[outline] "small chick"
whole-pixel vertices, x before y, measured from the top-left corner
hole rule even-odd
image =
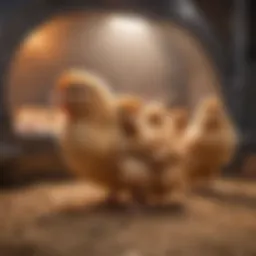
[[[60,106],[66,113],[67,117],[67,121],[60,137],[59,141],[64,158],[70,168],[70,170],[80,178],[83,178],[110,191],[111,196],[115,196],[120,187],[120,182],[118,176],[118,172],[116,164],[116,158],[120,143],[119,136],[119,129],[117,123],[117,117],[114,97],[110,90],[110,88],[103,79],[92,73],[74,69],[65,72],[59,77],[56,83],[56,91],[59,97],[60,102]]]
[[[120,117],[120,124],[122,128],[124,144],[124,154],[122,159],[120,162],[120,169],[124,180],[126,180],[128,188],[129,188],[133,197],[136,201],[143,202],[147,201],[157,190],[160,190],[161,170],[164,162],[167,149],[168,141],[167,137],[169,133],[168,126],[168,117],[167,112],[163,105],[157,102],[153,102],[147,103],[136,97],[128,96],[130,97],[124,97],[119,101]]]
[[[140,113],[145,103],[141,98],[131,95],[121,95],[117,100],[117,109],[119,120],[119,126],[121,131],[122,137],[122,146],[123,146],[118,159],[120,175],[120,177],[124,184],[126,184],[126,189],[134,201],[142,203],[144,200],[144,192],[149,185],[150,179],[150,171],[148,165],[141,158],[143,151],[140,144],[140,132],[138,124]]]
[[[183,167],[188,179],[189,184],[196,184],[201,182],[204,183],[211,180],[219,174],[221,170],[232,158],[235,152],[238,141],[238,137],[234,127],[221,102],[217,97],[210,97],[199,104],[191,123],[188,128],[181,143],[180,151],[183,156],[183,160],[184,164]]]

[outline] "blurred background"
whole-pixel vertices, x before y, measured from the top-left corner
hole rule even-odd
[[[7,207],[12,215],[23,216],[19,210],[13,214],[17,199],[21,206],[29,201],[46,200],[48,206],[37,211],[47,213],[53,209],[52,198],[56,201],[74,190],[76,195],[84,194],[84,188],[48,188],[46,193],[44,189],[14,200],[12,194],[6,199],[4,193],[12,193],[10,189],[30,185],[57,182],[71,179],[59,156],[54,139],[62,123],[62,116],[54,106],[53,91],[54,81],[62,71],[70,67],[86,68],[102,74],[109,82],[116,93],[128,92],[137,94],[149,99],[161,99],[171,106],[187,106],[192,111],[197,102],[208,95],[217,95],[223,99],[241,134],[241,143],[235,161],[223,172],[223,176],[256,179],[256,86],[256,16],[256,2],[247,0],[157,0],[1,0],[0,5],[0,184],[1,190],[9,189],[0,195],[0,207]],[[25,246],[23,254],[18,244],[17,250],[9,254],[10,248],[5,242],[2,254],[0,242],[0,255],[69,255],[63,252],[43,253]],[[249,186],[240,184],[235,186],[244,191],[256,186],[254,182]],[[28,212],[35,211],[33,206],[29,206],[21,220],[30,219]],[[142,255],[132,251],[131,254],[120,254],[116,251],[107,255]],[[94,250],[85,255],[104,255]],[[70,196],[66,201],[73,202],[78,198]],[[251,233],[246,229],[247,241],[251,239]],[[247,213],[241,217],[251,221],[250,217]],[[7,223],[9,219],[5,217],[3,223]],[[111,219],[112,226],[117,224]],[[164,253],[159,255],[177,255]],[[19,226],[18,230],[24,230]]]
[[[256,146],[255,137],[256,129],[254,96],[255,92],[255,31],[253,27],[255,20],[253,13],[255,6],[253,1],[188,1],[134,1],[68,1],[60,0],[16,1],[1,1],[0,40],[0,73],[1,103],[0,114],[1,118],[0,161],[3,178],[0,185],[5,186],[46,178],[59,178],[66,175],[51,138],[61,125],[61,116],[54,107],[52,97],[53,83],[60,72],[69,67],[81,67],[101,73],[111,84],[116,92],[128,92],[135,93],[147,98],[161,99],[172,105],[186,105],[192,108],[199,99],[209,94],[216,94],[223,98],[242,135],[241,146],[236,159],[227,173],[232,175],[255,176],[255,171],[251,171],[251,163],[255,161],[254,151]]]

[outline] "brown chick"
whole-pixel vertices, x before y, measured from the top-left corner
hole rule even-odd
[[[123,132],[124,148],[124,153],[120,163],[120,172],[123,178],[126,182],[127,186],[131,193],[133,198],[140,203],[145,203],[146,201],[150,201],[154,194],[161,190],[160,180],[161,182],[161,169],[164,164],[168,141],[167,137],[169,133],[168,126],[168,117],[167,112],[163,105],[157,102],[144,102],[139,98],[130,96],[121,98],[119,102],[120,118],[120,124]]]
[[[180,147],[184,165],[183,166],[185,172],[188,179],[188,184],[203,184],[210,181],[215,177],[219,175],[221,168],[225,166],[232,158],[235,152],[238,141],[238,137],[234,127],[220,100],[215,97],[210,97],[199,104],[198,109],[196,109],[195,114],[185,134]]]
[[[118,193],[120,186],[116,164],[116,156],[119,151],[119,129],[117,125],[117,117],[114,97],[111,92],[109,87],[105,81],[92,73],[73,69],[65,72],[59,77],[56,83],[56,89],[60,102],[60,106],[64,109],[67,114],[67,121],[59,140],[64,158],[70,169],[77,176],[109,190],[113,199]]]
[[[122,180],[126,187],[126,189],[134,201],[141,203],[143,203],[145,199],[144,197],[146,188],[149,186],[150,178],[150,171],[148,166],[144,159],[142,160],[143,149],[141,148],[140,141],[140,132],[138,124],[140,113],[145,104],[143,100],[139,97],[131,95],[121,95],[117,100],[117,108],[119,124],[122,136],[122,149],[119,156],[118,160],[120,175],[121,180]]]

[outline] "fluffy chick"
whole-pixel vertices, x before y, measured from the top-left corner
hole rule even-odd
[[[117,124],[117,119],[115,101],[108,85],[102,78],[92,73],[79,70],[72,69],[61,74],[56,83],[56,91],[59,97],[60,105],[65,111],[67,115],[67,120],[64,128],[59,140],[64,159],[74,174],[104,188],[110,190],[111,196],[115,196],[120,187],[120,182],[118,178],[118,173],[116,165],[116,156],[119,149],[119,130]]]
[[[117,108],[119,124],[120,129],[122,136],[122,149],[119,155],[118,162],[120,177],[126,187],[126,192],[127,190],[133,200],[140,203],[144,201],[145,191],[149,185],[150,181],[150,170],[148,164],[141,158],[142,156],[143,150],[140,144],[140,132],[138,124],[140,113],[145,104],[141,98],[131,95],[121,95],[117,100]]]
[[[227,113],[226,112],[222,103],[217,97],[211,97],[202,101],[197,108],[190,124],[182,140],[180,149],[183,159],[183,168],[188,180],[189,185],[190,184],[204,183],[211,180],[219,174],[221,170],[232,158],[235,152],[238,141],[238,137],[234,127]]]
[[[122,97],[119,102],[120,119],[121,130],[123,131],[124,149],[124,153],[120,163],[120,172],[128,187],[133,197],[136,201],[143,202],[150,200],[154,194],[160,192],[161,188],[161,171],[166,161],[165,157],[167,152],[169,130],[168,123],[168,113],[164,106],[157,102],[151,102],[147,103],[136,97],[130,96],[126,97]]]

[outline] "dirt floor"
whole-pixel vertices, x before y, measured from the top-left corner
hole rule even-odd
[[[41,185],[15,191],[1,192],[0,197],[0,256],[148,256],[212,256],[216,255],[227,256],[252,256],[256,254],[256,182],[228,181],[218,181],[211,190],[195,194],[189,198],[184,207],[168,207],[160,209],[130,208],[113,210],[95,205],[104,200],[105,194],[85,184],[79,183],[51,185]]]

